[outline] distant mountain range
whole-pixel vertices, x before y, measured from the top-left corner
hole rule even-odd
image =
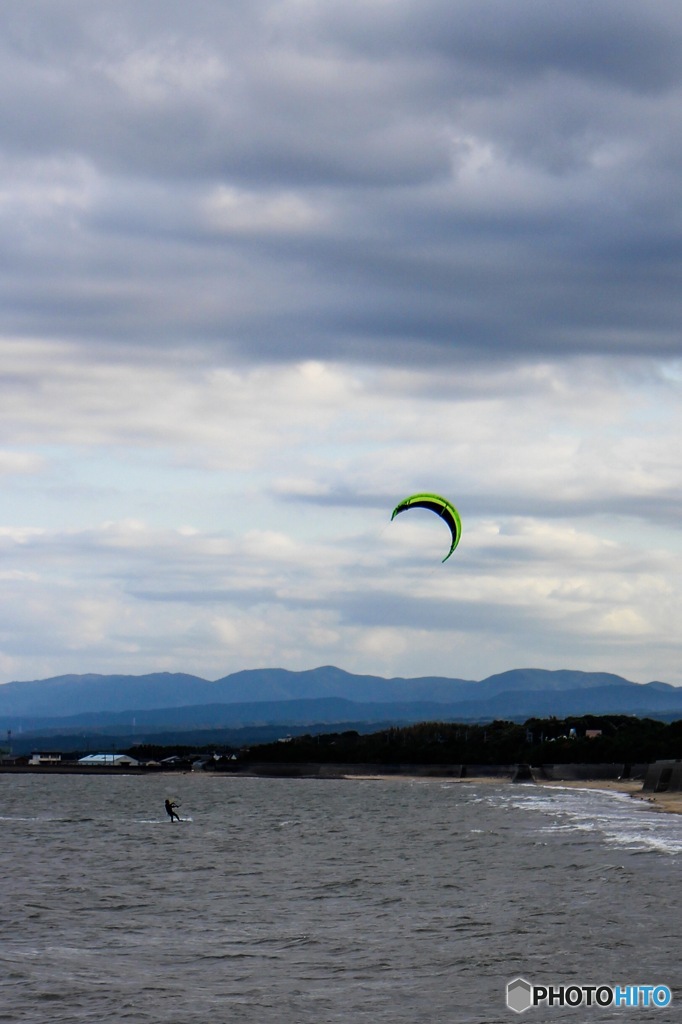
[[[157,673],[139,676],[107,675],[67,675],[41,680],[8,683],[0,687],[0,735],[11,729],[15,743],[59,735],[61,743],[100,736],[119,746],[142,742],[161,742],[161,734],[172,737],[169,742],[212,742],[204,737],[238,733],[247,737],[261,734],[269,739],[291,732],[352,728],[361,730],[428,720],[483,722],[501,718],[523,721],[531,717],[595,714],[631,714],[669,720],[682,717],[682,689],[659,681],[639,685],[614,674],[533,669],[512,670],[477,681],[441,677],[393,678],[351,674],[331,665],[302,672],[273,669],[241,671],[212,682],[186,673]]]

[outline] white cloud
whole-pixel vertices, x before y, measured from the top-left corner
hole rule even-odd
[[[196,44],[184,45],[172,36],[167,39],[157,39],[130,52],[123,52],[117,60],[111,60],[102,64],[102,72],[134,100],[152,104],[167,104],[174,105],[184,97],[194,98],[213,91],[223,84],[229,73],[219,55],[211,51],[209,47]]]
[[[298,669],[329,661],[357,671],[480,676],[518,664],[596,668],[679,681],[681,458],[679,235],[682,16],[677,5],[615,2],[558,8],[528,0],[475,2],[317,3],[259,0],[251,4],[104,1],[87,9],[61,0],[41,1],[0,12],[3,106],[0,116],[0,474],[3,479],[0,669],[8,677],[86,671],[180,668],[210,675],[268,662]],[[389,523],[391,507],[404,495],[422,489],[446,492],[461,508],[465,536],[445,567],[442,524],[405,516]]]
[[[667,639],[679,630],[680,553],[658,551],[654,560],[628,544],[601,538],[589,529],[515,519],[503,530],[473,519],[455,556],[444,566],[440,564],[444,541],[438,522],[378,524],[374,537],[358,532],[358,520],[332,519],[337,527],[315,541],[306,536],[305,523],[289,519],[281,530],[248,529],[232,536],[183,527],[162,530],[136,520],[107,522],[87,531],[4,531],[3,649],[10,665],[25,666],[23,675],[40,675],[48,664],[75,671],[84,659],[99,670],[145,671],[169,666],[214,677],[238,668],[280,664],[299,669],[331,660],[351,670],[398,674],[449,673],[473,678],[515,664],[538,663],[559,668],[569,656],[573,666],[617,671],[643,681],[654,675],[678,682],[675,649],[666,650]],[[23,652],[37,621],[41,623],[40,644]],[[654,670],[650,660],[655,646],[660,647]],[[480,672],[482,647],[486,668]]]
[[[292,192],[280,192],[273,194],[251,192],[231,187],[219,186],[205,202],[208,228],[227,233],[280,233],[293,234],[306,231],[320,223],[325,214],[304,197]]]
[[[45,464],[44,459],[35,453],[4,450],[0,450],[0,476],[22,474],[36,474],[41,472]]]

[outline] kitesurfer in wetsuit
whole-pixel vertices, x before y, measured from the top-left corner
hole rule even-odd
[[[166,811],[169,816],[171,821],[176,820],[180,821],[181,820],[179,816],[175,811],[176,803],[166,799],[165,802],[165,807]]]

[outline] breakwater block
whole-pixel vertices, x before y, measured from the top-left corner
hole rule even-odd
[[[530,764],[518,764],[514,773],[511,781],[515,783],[534,783],[535,781]]]
[[[682,760],[660,760],[649,764],[643,786],[643,791],[654,792],[682,792]]]

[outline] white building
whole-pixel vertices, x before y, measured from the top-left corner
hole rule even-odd
[[[78,764],[84,766],[103,767],[138,766],[140,762],[133,758],[125,754],[109,753],[100,753],[88,755],[79,759]]]
[[[50,764],[52,765],[61,763],[62,756],[61,752],[56,752],[38,751],[32,753],[29,761],[29,765],[41,765]]]

